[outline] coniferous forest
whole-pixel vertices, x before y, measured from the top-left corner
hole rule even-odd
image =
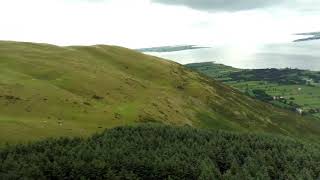
[[[8,146],[0,150],[0,179],[18,179],[22,178],[29,179],[207,179],[315,179],[320,178],[320,148],[316,145],[309,145],[303,142],[282,137],[266,135],[231,133],[222,131],[202,130],[189,127],[176,127],[153,124],[143,124],[143,125],[114,128],[86,139],[82,138],[71,138],[49,139],[35,143]]]

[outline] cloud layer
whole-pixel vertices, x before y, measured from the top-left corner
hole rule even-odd
[[[164,3],[162,4],[181,5],[186,6],[194,9],[210,11],[235,11],[248,10],[267,7],[281,3],[286,0],[152,0],[153,2]]]
[[[147,0],[45,0],[30,0],[26,1],[16,0],[1,1],[0,10],[0,40],[8,40],[42,42],[60,45],[69,45],[80,44],[84,45],[97,44],[111,44],[135,48],[181,44],[196,44],[205,46],[224,45],[233,45],[242,47],[247,44],[245,49],[253,44],[257,44],[291,42],[295,37],[291,35],[298,32],[306,32],[319,31],[320,0],[278,0],[263,0],[216,0]],[[257,9],[250,11],[244,11],[249,9]],[[193,8],[184,8],[188,6]]]

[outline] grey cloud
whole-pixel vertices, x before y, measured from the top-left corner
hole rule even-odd
[[[280,4],[288,0],[153,0],[151,1],[164,4],[175,5],[181,5],[189,7],[194,9],[210,11],[236,11],[249,10],[267,7]]]

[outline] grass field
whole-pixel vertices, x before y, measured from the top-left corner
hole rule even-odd
[[[228,83],[228,84],[237,88],[245,91],[247,89],[245,88],[254,89],[261,89],[266,91],[266,93],[272,96],[278,96],[282,97],[290,102],[297,104],[303,108],[306,112],[308,112],[312,109],[319,109],[320,107],[320,87],[313,87],[305,85],[281,85],[268,82],[254,81],[252,82],[245,82],[247,83],[242,82],[238,83],[236,82],[232,82]]]
[[[231,130],[236,131],[273,133],[317,140],[320,135],[320,123],[314,119],[307,119],[290,112],[276,108],[272,106],[250,98],[238,91],[188,69],[176,63],[120,47],[102,45],[90,46],[78,46],[60,47],[46,44],[42,44],[1,41],[0,46],[0,143],[14,143],[59,136],[88,136],[93,133],[100,132],[104,129],[118,126],[134,124],[138,122],[159,122],[167,124]]]
[[[295,111],[297,108],[302,109],[304,114],[312,115],[315,117],[319,117],[320,109],[320,95],[319,72],[315,72],[303,70],[290,69],[274,70],[276,74],[272,76],[268,69],[262,70],[242,70],[219,64],[207,63],[201,63],[197,64],[193,64],[187,65],[190,67],[217,79],[225,83],[226,84],[236,88],[245,93],[247,93],[254,97],[256,95],[251,92],[253,90],[261,90],[274,99],[268,101],[277,106]]]

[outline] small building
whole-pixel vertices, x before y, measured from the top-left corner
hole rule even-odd
[[[286,99],[284,97],[280,96],[273,96],[273,100],[279,100]]]
[[[304,111],[302,111],[304,110],[300,108],[296,108],[296,111],[301,115],[302,115]]]

